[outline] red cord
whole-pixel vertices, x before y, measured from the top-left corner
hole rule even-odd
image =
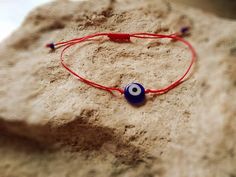
[[[77,38],[68,41],[55,43],[56,44],[47,44],[46,46],[51,48],[52,49],[63,47],[60,57],[62,66],[73,75],[79,79],[81,81],[93,87],[107,91],[111,93],[113,93],[113,91],[116,91],[122,94],[124,94],[124,89],[120,88],[112,87],[108,87],[94,82],[86,79],[81,76],[71,69],[64,63],[64,59],[63,57],[66,50],[71,47],[77,44],[99,36],[107,36],[111,41],[118,42],[130,42],[130,38],[152,39],[161,38],[167,38],[182,42],[183,43],[189,48],[192,54],[190,65],[182,76],[174,82],[167,86],[161,89],[147,89],[146,88],[145,93],[150,93],[163,94],[169,91],[177,86],[183,82],[187,75],[190,71],[196,59],[196,53],[192,45],[187,41],[178,35],[178,33],[169,35],[160,34],[144,33],[134,33],[130,34],[124,33],[99,33]]]

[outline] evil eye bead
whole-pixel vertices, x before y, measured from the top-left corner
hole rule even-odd
[[[141,84],[137,83],[132,83],[128,85],[127,85],[124,90],[124,94],[127,101],[132,104],[140,104],[144,102],[145,98],[145,90],[143,86]]]

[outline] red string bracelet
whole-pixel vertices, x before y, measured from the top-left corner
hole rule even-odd
[[[61,63],[64,68],[69,72],[76,77],[81,81],[93,87],[107,91],[111,93],[115,91],[121,93],[119,94],[124,94],[128,102],[135,105],[140,104],[145,101],[145,94],[151,93],[160,95],[166,93],[182,83],[190,71],[196,59],[196,53],[192,45],[187,41],[180,36],[187,31],[187,28],[182,28],[181,33],[177,33],[169,35],[162,34],[142,33],[130,33],[132,34],[124,33],[99,33],[93,34],[79,38],[76,38],[68,41],[48,44],[45,46],[54,50],[58,48],[63,47],[60,57]],[[104,86],[92,81],[85,78],[81,76],[67,66],[64,62],[63,56],[66,50],[75,45],[93,38],[99,37],[104,36],[109,37],[110,41],[117,42],[131,42],[131,38],[150,39],[155,39],[159,38],[160,39],[167,38],[171,39],[175,41],[180,41],[188,47],[192,54],[190,63],[188,67],[182,76],[175,81],[169,85],[163,88],[159,89],[145,89],[141,84],[137,83],[132,83],[127,85],[124,89],[120,88]]]

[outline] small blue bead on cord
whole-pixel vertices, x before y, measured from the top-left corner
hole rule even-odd
[[[187,34],[185,33],[189,32],[190,28],[188,27],[182,27],[180,31],[182,34]]]
[[[124,95],[127,101],[132,104],[134,105],[138,105],[143,103],[145,100],[145,90],[143,86],[141,84],[137,83],[132,83],[128,85],[127,85],[124,90]]]
[[[46,45],[46,47],[51,48],[53,50],[55,50],[55,44],[54,43],[50,43]]]

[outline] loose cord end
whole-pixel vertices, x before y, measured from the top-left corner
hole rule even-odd
[[[52,49],[50,50],[55,50],[55,44],[53,43],[48,43],[50,44],[46,44],[46,47]]]
[[[180,30],[181,33],[184,34],[189,32],[190,31],[190,27],[186,26],[184,28],[183,26]]]

